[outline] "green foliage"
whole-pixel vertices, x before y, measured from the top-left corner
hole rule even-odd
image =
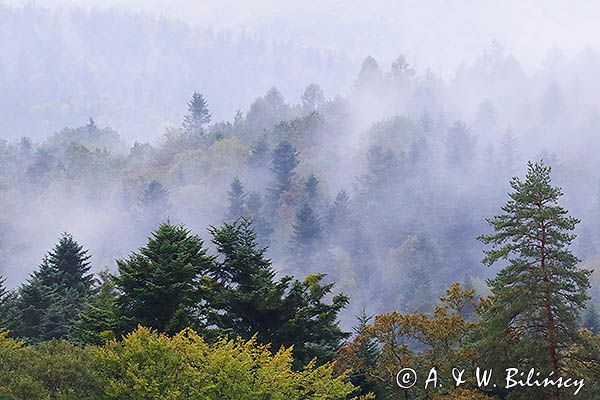
[[[228,194],[229,202],[228,213],[226,217],[227,221],[234,221],[242,217],[246,216],[246,210],[245,203],[246,193],[244,192],[244,188],[239,178],[235,177],[230,186],[230,189],[227,194]]]
[[[462,309],[469,304],[474,305],[475,290],[466,290],[455,282],[448,290],[432,314],[419,313],[411,314],[403,314],[393,312],[376,316],[372,324],[360,324],[355,337],[341,349],[338,361],[340,369],[348,369],[351,376],[360,377],[365,388],[381,393],[381,398],[393,400],[430,398],[479,399],[489,399],[478,391],[475,382],[470,379],[458,389],[454,388],[452,377],[452,369],[459,366],[473,371],[476,364],[475,351],[472,344],[472,339],[478,328],[477,323],[466,321],[462,316]],[[407,390],[398,390],[396,383],[396,374],[403,368],[411,368],[417,371],[428,371],[434,365],[438,371],[441,386],[425,390],[422,384]]]
[[[0,332],[0,394],[0,398],[10,400],[65,400],[72,399],[93,400],[102,399],[103,387],[94,368],[93,356],[90,351],[76,347],[64,341],[55,340],[34,346],[25,346],[20,342],[8,338],[6,332]]]
[[[292,180],[294,176],[294,170],[299,163],[297,151],[288,141],[284,140],[276,147],[272,154],[272,170],[275,175],[275,181],[270,189],[271,199],[273,204],[277,204],[282,194],[289,190],[292,184]]]
[[[70,234],[64,233],[54,248],[44,259],[38,270],[32,274],[30,279],[19,290],[15,304],[18,314],[10,327],[14,332],[18,336],[34,342],[63,338],[72,338],[78,314],[87,300],[93,294],[93,276],[88,273],[90,268],[88,252],[74,240]]]
[[[202,278],[212,266],[213,258],[208,256],[202,240],[183,227],[166,222],[161,224],[149,239],[147,245],[131,255],[128,260],[117,260],[118,275],[114,276],[115,287],[119,290],[118,306],[123,325],[126,330],[131,330],[138,324],[157,329],[162,332],[175,333],[187,327],[197,325],[197,313],[204,295],[204,287]]]
[[[582,326],[590,331],[594,335],[600,334],[600,316],[596,307],[594,303],[589,303],[584,312],[583,317]]]
[[[109,340],[114,339],[119,327],[119,321],[117,303],[117,293],[112,278],[106,269],[99,273],[99,284],[95,295],[88,299],[79,316],[75,328],[74,341],[77,343],[98,345],[106,343]]]
[[[264,257],[266,249],[259,247],[249,221],[241,219],[234,223],[211,229],[213,240],[220,255],[217,267],[212,275],[215,282],[211,287],[209,304],[212,312],[208,319],[209,324],[217,326],[219,331],[248,339],[255,335],[262,343],[272,343],[274,348],[294,346],[296,365],[306,366],[314,357],[321,363],[331,360],[341,341],[346,335],[337,325],[338,312],[348,304],[348,298],[343,295],[335,295],[330,305],[323,301],[331,292],[333,285],[322,285],[323,275],[314,275],[307,277],[305,281],[293,281],[291,277],[285,277],[278,281],[274,281],[275,273],[270,261]]]
[[[123,342],[111,342],[106,347],[97,349],[96,355],[103,380],[106,384],[105,393],[107,399],[161,399],[178,400],[199,399],[206,400],[267,398],[272,399],[320,399],[346,399],[356,389],[342,377],[334,377],[332,364],[327,364],[320,367],[311,366],[299,371],[292,371],[292,349],[281,349],[275,354],[271,353],[266,345],[260,345],[254,340],[221,340],[209,346],[200,336],[190,330],[183,331],[171,338],[140,328],[124,338]]]
[[[306,201],[297,212],[294,224],[292,225],[293,231],[292,237],[289,245],[290,249],[290,253],[298,266],[305,270],[309,270],[315,268],[319,254],[318,251],[322,237],[322,228],[320,219],[317,218],[313,209]]]
[[[541,163],[530,163],[525,179],[513,178],[511,184],[513,191],[508,202],[502,208],[504,213],[489,220],[496,233],[481,236],[482,242],[492,245],[483,261],[487,266],[505,259],[508,263],[489,284],[493,293],[482,315],[483,338],[482,348],[487,350],[489,364],[497,366],[546,369],[558,375],[567,368],[567,350],[581,341],[578,324],[579,313],[586,305],[590,272],[577,267],[578,260],[571,252],[569,248],[575,236],[571,233],[579,221],[569,216],[567,210],[557,203],[562,194],[561,188],[551,186],[550,167]],[[549,395],[549,390],[536,389],[523,395],[530,396]]]

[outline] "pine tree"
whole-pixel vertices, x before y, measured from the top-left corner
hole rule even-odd
[[[261,195],[256,192],[249,192],[246,201],[246,207],[249,219],[251,220],[259,242],[263,246],[267,246],[269,242],[269,238],[273,231],[271,224],[265,214],[265,209]]]
[[[15,330],[16,335],[35,342],[59,338],[72,338],[78,314],[87,300],[93,293],[94,277],[88,273],[90,269],[89,256],[87,250],[77,243],[70,234],[64,233],[55,248],[47,254],[39,268],[19,290],[16,302],[20,321]]]
[[[207,255],[207,251],[199,237],[190,233],[184,226],[167,223],[161,224],[149,239],[147,245],[131,255],[129,259],[117,261],[118,274],[113,278],[120,295],[117,300],[121,322],[125,330],[133,329],[138,324],[171,334],[175,333],[189,326],[193,327],[198,325],[198,308],[204,295],[202,278],[212,268],[213,258]]]
[[[322,228],[321,223],[307,202],[297,211],[295,223],[292,225],[293,231],[292,238],[290,244],[290,253],[293,258],[293,263],[304,268],[314,268],[316,263],[320,241],[322,237]]]
[[[593,303],[590,302],[585,311],[583,315],[583,319],[582,326],[590,331],[594,335],[598,335],[600,332],[600,316],[596,307]]]
[[[304,189],[306,196],[307,201],[311,206],[316,207],[319,201],[321,193],[320,192],[319,181],[317,177],[312,173],[306,180]]]
[[[147,186],[139,200],[140,212],[141,213],[140,220],[140,229],[146,231],[149,229],[153,229],[168,218],[171,210],[171,206],[169,198],[169,192],[160,182],[153,180]]]
[[[561,188],[551,186],[550,167],[541,162],[533,164],[529,162],[526,177],[522,180],[516,177],[511,180],[513,191],[508,202],[502,208],[504,213],[488,220],[496,233],[479,237],[484,243],[492,245],[492,249],[485,252],[484,264],[491,265],[503,259],[509,264],[489,283],[492,294],[489,305],[482,315],[482,323],[484,331],[484,346],[490,349],[494,364],[523,368],[534,367],[541,371],[548,366],[557,377],[564,369],[567,349],[579,340],[578,323],[579,312],[585,307],[590,271],[577,268],[578,259],[568,249],[576,235],[571,233],[579,221],[569,216],[567,210],[560,206],[558,201],[562,194]]]
[[[89,298],[78,317],[75,329],[74,339],[76,343],[84,344],[101,345],[114,338],[117,330],[119,329],[119,323],[117,315],[117,303],[116,305],[117,293],[114,284],[108,270],[104,270],[99,273],[99,283],[95,295]]]
[[[252,229],[250,221],[242,218],[230,224],[226,223],[220,228],[211,227],[210,231],[215,245],[219,254],[218,265],[212,276],[217,283],[213,290],[214,295],[210,306],[216,311],[208,321],[213,325],[217,325],[219,329],[249,338],[258,333],[259,337],[267,341],[269,333],[273,331],[273,324],[278,323],[275,315],[279,293],[274,282],[275,272],[270,261],[265,257],[266,249],[258,247],[256,235]]]
[[[340,190],[337,194],[327,214],[327,228],[330,230],[336,230],[342,227],[347,224],[350,213],[350,197],[348,193],[344,190]]]
[[[10,320],[10,316],[9,316],[12,297],[11,292],[7,289],[5,284],[6,282],[6,278],[0,275],[0,329],[6,328]]]
[[[323,91],[318,84],[313,83],[308,85],[305,90],[301,97],[302,103],[305,110],[310,111],[314,111],[324,102],[324,98]]]
[[[204,125],[210,123],[211,119],[211,115],[209,111],[207,102],[203,95],[195,91],[192,97],[188,104],[188,114],[184,116],[183,127],[186,133],[196,135],[204,135],[205,131]]]
[[[297,151],[288,141],[284,140],[274,149],[272,156],[272,170],[275,175],[275,181],[270,188],[271,199],[274,205],[276,206],[282,194],[290,189],[294,175],[294,170],[299,163]]]
[[[246,215],[246,211],[245,202],[246,194],[243,185],[238,177],[235,177],[232,182],[230,186],[230,190],[228,192],[229,204],[227,216],[227,221],[234,221]]]
[[[475,145],[476,139],[471,133],[470,129],[463,121],[457,121],[449,131],[445,141],[446,151],[446,158],[450,167],[463,170],[471,169],[475,154]]]
[[[209,311],[208,323],[231,336],[241,336],[248,339],[256,334],[262,342],[271,344],[275,350],[283,346],[294,346],[294,355],[298,367],[303,366],[316,357],[319,364],[332,359],[341,341],[347,335],[337,326],[337,314],[348,304],[348,298],[344,295],[334,295],[330,304],[323,301],[331,294],[333,284],[322,284],[325,275],[311,275],[303,281],[297,281],[288,276],[284,277],[278,281],[274,281],[275,273],[270,260],[266,258],[266,249],[259,246],[249,220],[241,219],[231,224],[226,224],[218,228],[211,228],[211,233],[219,254],[218,263],[210,277],[216,282],[211,285],[211,290],[208,295]]]

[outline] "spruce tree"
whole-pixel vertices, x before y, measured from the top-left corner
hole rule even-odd
[[[198,309],[204,296],[202,279],[212,267],[213,258],[208,255],[202,240],[197,236],[190,233],[185,227],[166,222],[161,224],[149,239],[147,245],[131,255],[129,259],[117,261],[118,274],[112,278],[120,294],[117,300],[122,326],[126,331],[134,328],[139,324],[171,334],[176,333],[185,328],[198,325]]]
[[[294,170],[299,163],[297,151],[288,141],[284,140],[276,147],[272,154],[272,170],[275,175],[275,180],[270,189],[271,199],[274,206],[276,206],[282,194],[290,189],[294,175]]]
[[[246,194],[243,185],[238,177],[235,177],[230,185],[230,189],[227,194],[228,194],[229,203],[227,217],[226,216],[227,221],[234,221],[246,215],[246,211],[245,202]]]
[[[203,95],[195,91],[192,97],[188,104],[188,114],[184,115],[183,126],[186,133],[196,135],[202,135],[206,132],[204,126],[209,123],[211,119],[211,115],[208,108],[208,104]]]
[[[558,376],[564,371],[568,349],[580,340],[578,325],[579,313],[586,305],[590,272],[577,267],[578,260],[569,248],[575,236],[572,232],[579,221],[558,203],[562,193],[560,188],[551,186],[550,167],[541,162],[529,163],[525,180],[516,177],[511,180],[512,192],[508,201],[502,208],[503,213],[488,220],[496,233],[479,237],[483,242],[493,247],[485,252],[484,264],[491,265],[502,260],[508,263],[489,283],[492,295],[482,317],[482,322],[484,337],[483,344],[496,366],[523,368],[535,368]],[[555,391],[542,390],[545,396],[549,395],[555,398],[559,395]]]
[[[10,309],[12,297],[11,292],[7,289],[5,284],[6,282],[6,278],[0,275],[0,328],[6,328],[9,323],[10,319]]]
[[[19,322],[15,328],[15,334],[33,342],[38,342],[52,339],[63,338],[68,339],[73,337],[77,317],[86,301],[93,293],[94,277],[88,273],[90,269],[89,256],[88,252],[74,240],[70,234],[64,233],[54,248],[44,259],[38,270],[33,273],[28,281],[19,289],[16,304],[19,315]]]
[[[226,224],[218,228],[210,228],[219,256],[216,267],[210,275],[213,281],[210,285],[211,289],[207,294],[208,324],[217,328],[217,333],[226,333],[232,337],[241,336],[247,339],[255,335],[264,343],[271,343],[273,349],[278,349],[282,346],[294,346],[294,356],[297,367],[304,366],[314,358],[320,363],[331,360],[346,334],[339,327],[337,321],[338,313],[348,304],[348,298],[342,294],[331,296],[334,284],[323,284],[324,275],[310,275],[303,281],[296,281],[288,275],[275,282],[275,272],[270,261],[266,256],[266,249],[259,246],[249,220],[241,219],[231,224]],[[324,300],[331,297],[331,304]]]
[[[275,314],[278,304],[278,296],[282,296],[273,281],[276,271],[272,268],[270,260],[265,257],[266,248],[259,248],[255,233],[251,228],[251,221],[242,218],[230,224],[226,223],[219,228],[211,227],[212,240],[216,247],[219,254],[218,263],[212,276],[217,283],[213,288],[213,299],[211,303],[212,308],[216,311],[209,322],[223,330],[248,338],[257,333],[264,340],[273,330],[273,324],[277,323]]]
[[[256,192],[249,192],[246,201],[246,209],[249,218],[252,222],[255,233],[256,232],[259,243],[264,246],[268,245],[270,236],[273,232],[272,226],[269,220],[265,214],[265,209],[261,195]]]
[[[467,170],[471,169],[475,154],[475,146],[476,138],[472,135],[469,127],[463,121],[457,121],[450,129],[445,140],[447,162],[450,167],[461,170]]]
[[[293,258],[293,262],[298,266],[302,266],[310,268],[315,266],[319,245],[322,238],[322,229],[321,222],[315,214],[313,209],[306,203],[297,211],[295,223],[292,226],[293,230],[292,237],[290,244],[290,252]]]
[[[140,214],[139,220],[140,225],[139,228],[145,232],[148,230],[153,229],[168,218],[171,210],[171,206],[169,198],[169,192],[160,182],[153,180],[148,185],[144,191],[143,195],[139,198]]]
[[[306,200],[310,205],[314,207],[318,206],[318,204],[320,197],[320,187],[318,178],[314,174],[310,174],[305,183],[304,192],[305,190]]]
[[[97,289],[95,295],[88,299],[77,319],[74,337],[75,342],[82,344],[86,344],[101,345],[114,338],[119,328],[119,323],[117,315],[117,306],[116,302],[117,294],[112,278],[107,270],[104,270],[99,273],[99,280]]]
[[[582,326],[590,331],[594,335],[598,335],[600,332],[600,316],[596,307],[593,303],[590,302],[585,311],[583,317]]]

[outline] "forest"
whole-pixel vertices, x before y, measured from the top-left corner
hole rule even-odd
[[[594,76],[600,57],[591,49],[569,59],[553,48],[540,69],[530,74],[495,40],[473,62],[461,65],[450,78],[416,68],[401,54],[387,67],[368,55],[351,75],[352,63],[341,55],[191,28],[183,23],[104,11],[74,11],[63,16],[38,7],[10,8],[0,5],[0,17],[10,22],[0,32],[6,60],[0,67],[0,165],[0,399],[405,399],[490,400],[600,398],[600,199],[597,91]],[[569,377],[586,382],[581,389],[535,386],[508,388],[499,372],[486,387],[479,385],[472,373],[461,386],[453,386],[453,369],[536,370],[542,376]],[[398,386],[397,373],[405,367],[417,371],[420,383],[405,390]],[[36,27],[29,39],[15,46],[10,37],[28,27]],[[439,373],[441,385],[427,388],[422,384],[433,366]],[[144,70],[130,86],[114,83],[135,69]],[[78,49],[74,38],[90,44],[83,57],[68,61]],[[126,60],[131,71],[117,71],[108,56]],[[285,92],[299,89],[299,76],[307,80],[291,99],[275,83],[287,82]],[[121,34],[124,43],[148,43],[132,52],[114,39]],[[116,27],[111,33],[101,31],[104,23]],[[194,74],[204,75],[205,84],[195,83]],[[76,121],[54,130],[57,121]]]

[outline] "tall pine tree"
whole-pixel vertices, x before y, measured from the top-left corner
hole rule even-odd
[[[39,269],[32,274],[30,279],[19,289],[16,303],[19,315],[19,323],[13,328],[16,335],[34,342],[60,338],[71,339],[73,336],[78,315],[84,305],[93,292],[94,277],[88,273],[90,269],[90,256],[86,250],[74,240],[70,234],[64,233],[57,244],[45,257]]]
[[[590,272],[577,267],[578,260],[572,253],[569,248],[575,236],[572,232],[579,221],[571,216],[558,202],[563,193],[560,188],[551,185],[550,168],[542,162],[534,163],[529,162],[526,177],[522,180],[516,177],[511,180],[512,191],[509,201],[502,207],[503,213],[488,220],[496,232],[479,238],[493,247],[485,253],[484,264],[491,265],[502,260],[508,263],[489,284],[492,294],[489,303],[482,316],[484,346],[489,349],[493,364],[524,369],[535,368],[547,373],[552,372],[558,377],[565,369],[567,352],[580,338],[578,324],[580,311],[586,306]],[[536,389],[535,398],[557,398],[559,393],[545,389]]]
[[[131,255],[128,260],[117,260],[118,274],[113,278],[120,295],[117,300],[122,328],[127,331],[140,324],[172,335],[187,327],[196,327],[199,322],[197,318],[201,301],[204,297],[203,287],[203,278],[213,266],[213,258],[208,255],[202,240],[197,236],[191,234],[184,226],[167,223],[161,224],[149,239],[147,245]]]
[[[203,135],[205,132],[205,125],[211,122],[211,115],[209,111],[208,104],[203,95],[195,91],[192,97],[188,104],[188,114],[184,115],[183,127],[186,133],[196,135]]]
[[[271,200],[274,206],[277,206],[281,195],[290,189],[294,175],[294,170],[299,163],[297,150],[287,141],[284,140],[276,147],[272,154],[272,170],[275,175],[275,180],[270,189]]]
[[[242,217],[246,216],[246,211],[245,202],[246,194],[243,185],[238,177],[235,177],[230,185],[230,189],[227,194],[228,194],[229,203],[228,210],[226,218],[228,222],[234,221]]]

